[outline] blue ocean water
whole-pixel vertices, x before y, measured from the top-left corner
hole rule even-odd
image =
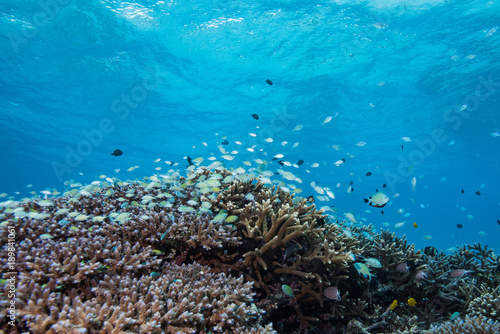
[[[141,178],[173,168],[185,169],[186,157],[223,160],[227,167],[258,167],[257,159],[269,161],[268,170],[286,169],[301,179],[302,183],[286,181],[303,190],[302,196],[315,195],[317,206],[334,206],[340,219],[350,212],[362,223],[390,229],[422,248],[430,245],[445,249],[467,243],[481,242],[499,250],[500,214],[500,113],[500,1],[232,1],[102,1],[64,0],[18,1],[4,0],[0,5],[0,129],[1,139],[0,192],[18,198],[46,189],[65,190],[64,181],[90,183],[102,174],[126,179]],[[392,199],[383,210],[369,207],[363,200],[378,191],[383,191]],[[321,202],[310,182],[332,189],[336,198]],[[294,164],[303,159],[302,166],[280,166],[272,157],[283,153],[281,160]],[[229,152],[238,151],[233,160],[224,160],[219,145]],[[125,153],[117,158],[109,154],[119,148]],[[407,222],[399,230],[393,227],[398,222]],[[164,160],[179,164],[172,168]],[[229,145],[220,145],[227,138]]]

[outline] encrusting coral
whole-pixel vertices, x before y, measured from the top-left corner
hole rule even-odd
[[[190,166],[186,178],[175,172],[148,177],[144,182],[137,181],[125,182],[110,178],[84,186],[75,186],[60,196],[0,202],[1,225],[15,227],[17,244],[16,254],[18,323],[14,332],[30,331],[36,333],[270,333],[306,333],[315,328],[325,333],[416,333],[446,319],[454,312],[496,320],[499,259],[488,249],[479,244],[461,247],[455,254],[424,254],[406,241],[387,231],[376,233],[371,225],[365,225],[327,215],[312,204],[277,185],[267,186],[259,175],[260,171],[248,174],[214,165],[210,168]],[[8,273],[7,251],[0,254],[0,269]],[[3,315],[0,322],[0,329],[13,330]],[[7,238],[7,228],[1,228],[0,237]],[[6,294],[1,294],[1,303],[7,303]]]

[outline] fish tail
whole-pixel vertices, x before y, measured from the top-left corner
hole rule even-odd
[[[364,204],[365,203],[369,202],[369,200],[365,198],[364,200]]]

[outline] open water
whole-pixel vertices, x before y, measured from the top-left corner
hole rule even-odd
[[[500,1],[493,1],[173,1],[1,0],[0,13],[0,194],[18,199],[46,189],[63,191],[70,182],[90,183],[101,175],[138,179],[173,168],[184,169],[188,158],[203,157],[205,166],[212,156],[229,167],[258,168],[260,160],[267,161],[266,169],[291,171],[302,183],[274,177],[301,196],[314,196],[318,206],[329,206],[340,220],[349,212],[362,224],[372,223],[376,229],[389,228],[420,247],[433,246],[444,249],[478,241],[500,249],[500,207]],[[380,190],[392,199],[383,209],[369,207],[363,200]],[[318,186],[332,190],[334,199],[314,190]],[[120,156],[110,155],[116,148],[125,152]],[[224,159],[221,147],[234,159]],[[393,226],[405,222],[399,230]]]

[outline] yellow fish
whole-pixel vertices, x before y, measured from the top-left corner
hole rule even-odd
[[[409,306],[412,307],[414,307],[416,304],[417,303],[415,299],[413,298],[409,298],[407,301]]]
[[[418,226],[416,222],[414,222],[413,225],[414,228],[417,228]]]
[[[397,299],[396,301],[395,299],[390,306],[390,310],[392,310],[396,308],[398,303]]]

